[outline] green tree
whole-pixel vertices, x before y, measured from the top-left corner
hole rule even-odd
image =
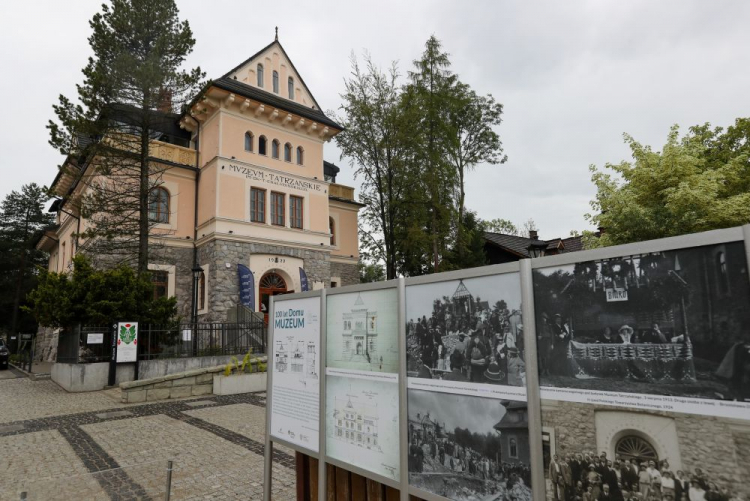
[[[487,265],[487,258],[484,248],[484,238],[485,226],[483,221],[477,217],[476,213],[470,210],[466,210],[463,216],[463,221],[459,228],[463,227],[464,241],[460,242],[456,239],[444,258],[442,269],[447,270],[455,270]]]
[[[13,191],[0,203],[0,254],[3,258],[0,262],[0,310],[2,320],[0,326],[15,334],[20,330],[37,330],[32,319],[20,310],[24,296],[35,286],[37,276],[36,267],[47,265],[47,254],[34,248],[35,237],[48,226],[53,223],[53,215],[44,212],[44,206],[48,198],[45,187],[32,183],[23,186],[20,191]]]
[[[111,7],[105,4],[89,23],[93,31],[89,39],[93,54],[84,70],[84,82],[77,87],[78,104],[61,95],[58,104],[53,107],[58,121],[49,121],[50,143],[67,157],[62,169],[67,169],[86,185],[88,194],[76,202],[87,223],[81,246],[93,255],[113,254],[125,259],[137,258],[137,268],[140,273],[147,272],[150,234],[155,222],[149,220],[149,198],[153,188],[159,184],[165,167],[156,167],[151,161],[151,142],[159,136],[159,126],[172,119],[167,113],[179,109],[197,90],[204,75],[198,68],[187,71],[181,69],[187,55],[191,53],[195,42],[188,21],[180,21],[174,0],[111,0]]]
[[[654,151],[626,134],[625,140],[632,152],[634,161],[605,165],[605,171],[592,166],[592,180],[597,188],[596,198],[590,203],[595,213],[586,215],[587,219],[605,231],[600,238],[594,238],[590,231],[584,234],[585,245],[592,247],[613,245],[660,238],[740,225],[750,222],[750,120],[739,119],[725,131],[721,128],[711,129],[709,124],[694,127],[681,139],[677,125],[673,126],[661,151]]]
[[[449,159],[447,148],[451,134],[450,127],[450,105],[456,94],[457,77],[449,69],[451,64],[447,53],[443,52],[441,44],[436,37],[432,36],[427,40],[421,58],[414,61],[414,70],[409,73],[409,83],[404,90],[404,104],[413,142],[411,160],[418,172],[419,192],[423,201],[422,209],[426,215],[426,225],[423,230],[429,238],[431,261],[430,271],[435,272],[439,270],[441,257],[446,250],[455,211],[455,200],[456,172]]]
[[[499,218],[495,218],[495,219],[484,221],[485,229],[488,231],[496,233],[501,233],[511,235],[519,235],[520,233],[518,227],[514,223],[509,220]]]
[[[360,283],[369,283],[374,282],[381,281],[385,280],[385,273],[383,268],[380,264],[376,263],[371,263],[367,264],[360,262],[358,266],[360,278]]]
[[[176,319],[176,297],[154,299],[152,283],[148,274],[138,274],[129,266],[122,264],[112,269],[102,270],[94,268],[84,255],[78,255],[73,260],[74,265],[72,273],[59,273],[42,270],[39,277],[39,284],[28,296],[29,305],[26,309],[32,313],[39,324],[52,327],[70,327],[77,324],[92,325],[108,325],[113,321],[125,319],[136,319],[143,323],[164,324]]]
[[[372,63],[369,56],[365,57],[366,67],[362,69],[353,55],[351,61],[352,70],[350,78],[345,81],[345,91],[341,96],[344,116],[338,118],[345,130],[334,138],[343,155],[351,160],[355,177],[361,179],[360,200],[365,206],[360,213],[360,233],[364,257],[385,264],[386,278],[391,279],[397,277],[398,261],[398,225],[404,223],[407,198],[406,194],[410,178],[405,161],[407,132],[403,126],[397,68],[395,62],[386,74]]]
[[[456,249],[459,255],[465,252],[464,229],[465,193],[465,180],[467,171],[474,170],[479,163],[496,164],[503,163],[508,159],[503,153],[502,145],[498,133],[492,128],[500,125],[503,106],[495,101],[491,95],[483,96],[478,95],[466,84],[458,83],[453,90],[453,95],[448,108],[448,140],[445,144],[448,156],[458,177],[456,198],[458,206],[456,237]]]

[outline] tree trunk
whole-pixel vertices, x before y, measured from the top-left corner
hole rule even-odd
[[[27,250],[26,247],[28,244],[29,238],[28,234],[29,230],[29,211],[27,208],[24,226],[24,239],[19,262],[19,269],[17,279],[16,290],[15,294],[11,325],[11,334],[17,334],[18,313],[20,308],[21,293],[25,271]]]
[[[464,253],[463,238],[463,226],[464,202],[465,198],[464,183],[464,171],[463,166],[460,166],[458,170],[459,176],[459,186],[460,190],[459,201],[459,209],[457,229],[457,246],[459,259],[462,263]]]
[[[141,128],[140,168],[139,185],[139,193],[138,258],[138,263],[137,270],[139,274],[148,272],[149,228],[149,197],[150,193],[149,172],[149,129],[145,117],[149,111],[144,105],[144,122]]]

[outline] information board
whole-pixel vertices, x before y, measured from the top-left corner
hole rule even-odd
[[[320,320],[321,302],[320,297],[311,297],[303,299],[281,300],[274,302],[273,317],[271,321],[273,325],[273,341],[269,360],[273,373],[272,380],[271,421],[269,429],[272,436],[318,453],[319,447],[320,419],[319,415],[320,383]]]
[[[117,344],[116,359],[117,363],[137,362],[137,356],[138,328],[138,322],[119,322],[117,325]]]
[[[87,336],[87,344],[103,344],[103,340],[104,334],[102,333],[88,333]]]

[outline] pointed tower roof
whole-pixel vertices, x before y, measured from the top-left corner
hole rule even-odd
[[[455,299],[459,299],[470,298],[471,294],[468,290],[464,284],[462,280],[460,280],[457,288],[452,297]]]
[[[354,304],[354,306],[364,306],[364,303],[361,297],[361,293],[358,293],[358,296]]]

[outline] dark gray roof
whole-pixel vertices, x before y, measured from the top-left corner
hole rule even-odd
[[[520,236],[489,232],[485,232],[485,239],[489,242],[503,248],[521,257],[529,258],[528,247],[534,240],[529,238]]]
[[[484,236],[485,240],[510,252],[520,257],[529,258],[528,248],[531,243],[535,241],[534,239],[520,236],[489,232],[485,232]],[[582,237],[577,236],[563,239],[558,238],[549,240],[537,240],[546,243],[548,251],[558,249],[560,243],[562,243],[562,247],[558,252],[563,253],[574,252],[583,250]]]
[[[328,126],[333,127],[339,130],[343,130],[342,126],[329,118],[319,109],[314,109],[283,98],[275,94],[227,77],[223,77],[210,83],[212,85],[225,90],[272,106]]]

